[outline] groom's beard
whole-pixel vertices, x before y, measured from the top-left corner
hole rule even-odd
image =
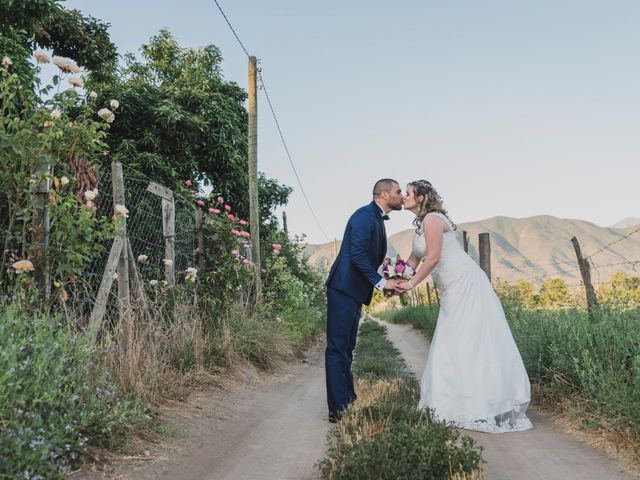
[[[397,205],[390,205],[391,209],[391,210],[398,211],[402,210],[403,206],[403,203],[401,203]]]

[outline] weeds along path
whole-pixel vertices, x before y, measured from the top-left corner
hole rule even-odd
[[[184,480],[236,480],[253,479],[276,480],[304,480],[320,478],[314,464],[325,457],[325,442],[330,423],[326,421],[325,380],[322,349],[316,347],[308,352],[307,361],[287,366],[276,376],[253,371],[243,384],[221,393],[219,388],[197,396],[188,407],[167,415],[175,418],[180,439],[158,451],[147,452],[150,458],[137,462],[129,460],[111,468],[108,474],[84,473],[75,478],[98,480],[108,478],[145,480],[149,479]],[[140,456],[132,453],[129,458]]]
[[[617,462],[607,457],[595,448],[578,441],[567,434],[558,426],[539,412],[532,406],[527,413],[534,425],[534,429],[526,432],[503,434],[488,434],[477,432],[461,431],[473,438],[484,448],[483,457],[487,462],[484,469],[489,480],[552,480],[556,479],[571,480],[629,480],[637,478],[623,472]],[[407,364],[419,379],[422,375],[429,343],[422,333],[405,324],[392,324],[375,319],[387,328],[388,338],[402,354]]]

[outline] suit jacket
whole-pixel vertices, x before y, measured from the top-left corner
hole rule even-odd
[[[382,278],[377,270],[384,260],[387,249],[386,233],[381,211],[378,205],[373,201],[368,205],[359,208],[350,218],[346,226],[341,247],[338,256],[333,264],[326,282],[327,287],[338,290],[350,296],[362,304],[369,305],[372,297],[374,287]]]

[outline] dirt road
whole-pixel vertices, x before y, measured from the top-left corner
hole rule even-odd
[[[176,419],[182,438],[176,445],[158,451],[148,452],[149,458],[116,462],[108,473],[90,472],[88,467],[78,478],[92,480],[111,478],[121,479],[214,480],[305,480],[318,478],[318,472],[314,468],[315,463],[324,457],[326,437],[330,425],[327,420],[324,367],[321,348],[310,351],[307,362],[286,367],[285,373],[274,376],[253,372],[246,385],[234,387],[231,391],[221,392],[217,389],[205,393],[192,401],[190,406],[180,410]],[[129,456],[139,458],[139,454]]]
[[[487,462],[485,471],[489,480],[615,480],[630,480],[637,477],[624,473],[618,463],[592,447],[572,438],[550,420],[537,411],[534,406],[527,411],[528,415],[534,425],[534,429],[530,431],[506,434],[491,434],[463,431],[484,447],[483,456]],[[389,339],[402,354],[406,362],[417,378],[421,378],[429,342],[421,333],[406,325],[396,325],[380,321],[387,329]]]

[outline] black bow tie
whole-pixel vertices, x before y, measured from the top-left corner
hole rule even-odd
[[[383,221],[386,221],[390,219],[389,215],[385,215],[387,214],[384,215],[381,217]]]

